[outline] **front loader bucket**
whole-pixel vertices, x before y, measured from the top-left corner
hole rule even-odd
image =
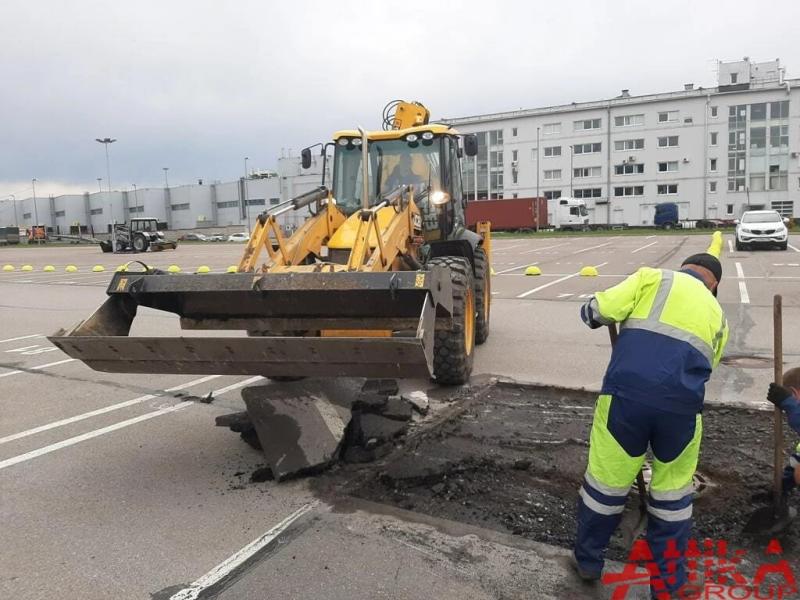
[[[339,377],[344,376],[386,377],[427,377],[431,375],[435,326],[451,324],[452,293],[449,275],[441,266],[428,271],[377,273],[346,272],[313,273],[168,275],[157,273],[115,273],[108,290],[109,297],[95,313],[69,333],[60,332],[48,339],[65,352],[98,371],[132,373],[206,374]],[[132,337],[128,335],[139,305],[180,315],[182,329],[227,329],[243,331],[239,337]]]

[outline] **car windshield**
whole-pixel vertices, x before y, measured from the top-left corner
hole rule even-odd
[[[771,212],[769,213],[752,213],[743,215],[741,223],[775,223],[782,222],[781,216],[776,212]]]
[[[419,140],[412,142],[401,140],[373,141],[369,145],[369,183],[370,205],[377,204],[376,199],[385,197],[391,192],[403,185],[413,186],[417,199],[424,194],[442,189],[440,162],[440,139],[434,138],[430,140]],[[349,215],[362,206],[362,147],[348,142],[345,146],[337,143],[334,162],[334,198],[342,211]]]

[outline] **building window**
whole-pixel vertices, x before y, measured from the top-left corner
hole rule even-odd
[[[23,219],[27,220],[31,218],[32,214],[33,213],[27,212],[29,213],[23,213]],[[94,214],[96,213],[91,213]]]
[[[217,202],[217,207],[220,209],[231,208],[235,208],[239,206],[240,204],[238,200],[235,200],[231,201],[227,201]]]
[[[518,150],[512,150],[512,161],[518,161]]]
[[[512,182],[513,184],[517,184],[518,182],[518,171],[515,169],[513,169],[512,172]]]
[[[65,215],[65,210],[60,210],[62,211],[56,211],[55,213],[55,217],[64,217]]]
[[[90,212],[91,215],[98,215],[103,214],[103,208],[94,208],[96,209],[91,209]]]
[[[494,146],[503,144],[503,130],[493,130],[489,132],[489,143]]]
[[[770,132],[770,148],[780,148],[788,150],[788,125],[780,125],[778,126],[772,126],[769,128]]]
[[[550,147],[544,147],[544,157],[552,157],[561,156],[561,146],[554,146]]]
[[[247,206],[265,206],[265,203],[266,205],[265,199],[248,199],[246,203]]]
[[[781,101],[779,102],[770,102],[770,119],[784,119],[788,118],[789,114],[789,101]]]
[[[782,217],[786,217],[790,218],[793,217],[793,201],[773,201],[771,204],[771,209],[777,211]]]
[[[734,213],[734,204],[727,204],[726,207],[726,214],[729,215],[733,215]]]
[[[619,151],[640,150],[645,148],[645,141],[643,138],[636,139],[619,140],[615,141],[615,151]]]
[[[516,193],[512,193],[512,198],[514,199],[518,198],[518,194]]]
[[[601,152],[601,143],[596,143],[575,144],[573,147],[573,152],[576,154],[582,154],[597,153]]]
[[[623,127],[640,126],[644,124],[644,114],[636,114],[634,115],[629,115],[619,116],[615,117],[615,123],[614,123],[616,127]]]
[[[625,186],[623,187],[614,187],[614,197],[635,196],[644,196],[644,186]]]
[[[750,149],[762,149],[766,148],[766,127],[751,127],[750,132]]]
[[[717,191],[717,182],[715,181],[710,181],[709,184],[709,193],[716,193]]]
[[[544,197],[549,200],[556,199],[561,197],[561,190],[547,190],[545,191],[544,192]]]
[[[602,197],[602,188],[581,188],[573,190],[573,196],[576,198],[597,198]]]
[[[181,203],[179,204],[173,204],[171,205],[171,209],[172,211],[176,211],[189,210],[191,204],[187,203]]]
[[[738,78],[738,74],[736,73],[731,73],[730,77],[731,83],[732,85],[737,84]]]
[[[545,180],[557,180],[561,179],[561,169],[554,169],[552,170],[544,170],[543,176]]]
[[[574,168],[573,173],[574,178],[582,178],[601,177],[601,166],[596,166],[594,167],[588,167]]]
[[[512,137],[516,137],[518,133],[518,128],[514,127],[513,129],[512,127]]]
[[[710,116],[713,118],[717,118],[718,116],[718,107],[716,106],[711,106],[710,109]]]
[[[657,194],[662,195],[674,195],[678,193],[678,184],[661,184],[657,186]]]
[[[666,111],[658,113],[658,122],[660,123],[677,122],[679,119],[679,111]]]
[[[751,121],[762,121],[766,120],[767,107],[767,103],[759,103],[755,104],[750,104],[750,117]]]
[[[783,167],[779,164],[771,164],[769,167],[769,189],[776,191],[786,191],[788,188],[788,179],[787,172],[785,169],[786,165],[784,163]]]
[[[710,161],[709,168],[711,172],[715,172],[718,170],[717,167],[718,162],[717,158],[711,158]]]
[[[658,162],[658,172],[674,172],[678,171],[678,161],[668,161],[664,162]]]
[[[280,204],[280,198],[270,198],[269,201],[270,206],[274,206]]]
[[[677,147],[678,145],[679,136],[666,136],[658,138],[658,148],[671,147]]]
[[[139,205],[141,206],[137,206],[129,207],[128,211],[130,214],[139,213],[143,213],[144,211],[144,206]]]
[[[561,133],[561,123],[554,123],[544,124],[542,130],[543,135],[555,135]]]
[[[503,168],[503,151],[490,151],[490,164],[492,168]]]
[[[718,144],[718,132],[710,132],[710,146],[717,146]]]
[[[589,119],[574,121],[574,130],[577,131],[597,129],[601,129],[601,119]]]
[[[624,163],[619,165],[615,165],[615,175],[627,175],[644,174],[644,163]]]

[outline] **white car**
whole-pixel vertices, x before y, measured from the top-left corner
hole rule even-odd
[[[782,250],[786,250],[788,245],[788,227],[789,219],[781,217],[779,213],[773,210],[756,210],[744,212],[740,220],[735,220],[736,226],[735,236],[736,240],[736,250],[742,250],[748,247],[776,245]]]
[[[227,241],[230,242],[248,242],[250,238],[249,233],[235,233],[228,236]]]

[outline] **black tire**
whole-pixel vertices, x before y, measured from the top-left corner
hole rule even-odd
[[[788,248],[788,241],[784,243],[778,245],[779,250],[784,251],[786,251]]]
[[[475,330],[475,343],[479,345],[484,343],[488,338],[490,331],[491,284],[491,279],[490,266],[487,259],[485,251],[482,247],[477,247],[474,253],[474,281],[476,313]]]
[[[737,240],[736,239],[735,246],[736,251],[742,251],[743,249],[743,245]]]
[[[663,227],[664,230],[671,230],[673,227],[672,223],[665,223]]]
[[[112,252],[112,247],[111,242],[102,241],[101,243],[100,241],[100,246],[103,253],[108,253]]]
[[[468,381],[473,367],[475,339],[475,304],[472,266],[467,259],[460,257],[447,256],[434,258],[427,262],[429,267],[437,265],[448,267],[450,272],[453,291],[453,328],[449,330],[436,330],[434,344],[434,377],[437,383],[444,385],[462,385]]]
[[[133,247],[136,252],[146,252],[147,248],[148,248],[149,242],[143,235],[136,235],[132,241]]]

